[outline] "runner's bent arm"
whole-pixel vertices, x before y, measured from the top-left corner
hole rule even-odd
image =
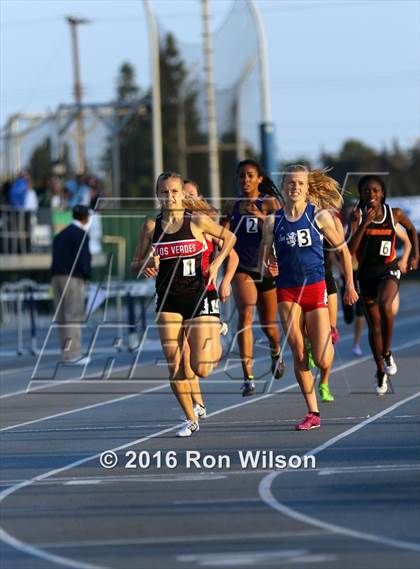
[[[355,210],[352,214],[349,227],[349,233],[348,248],[352,256],[356,252],[360,245],[362,238],[367,227],[375,218],[376,212],[373,208],[369,208],[364,211],[361,222],[360,221],[360,212]]]
[[[398,237],[403,243],[404,250],[402,255],[398,262],[398,267],[404,275],[407,271],[408,266],[408,262],[410,255],[411,249],[412,249],[410,240],[406,232],[399,223],[396,226],[396,232]]]
[[[347,246],[344,240],[344,235],[343,231],[339,229],[330,213],[326,210],[321,210],[317,215],[316,222],[329,242],[336,248],[337,252],[341,253],[345,283],[345,291],[343,299],[346,304],[353,304],[358,300],[358,295],[355,289],[353,279],[353,275],[351,255]]]
[[[134,254],[131,264],[131,271],[137,274],[137,278],[142,272],[148,277],[156,276],[157,271],[155,267],[155,263],[153,259],[152,240],[155,224],[155,220],[151,219],[146,219],[139,233],[139,241]]]
[[[236,241],[236,236],[228,229],[217,224],[206,215],[201,214],[198,212],[193,214],[193,221],[203,233],[206,233],[217,239],[221,239],[223,243],[218,255],[211,264],[209,268],[209,282],[216,282],[217,276],[217,272],[221,265],[232,249]]]
[[[267,259],[271,253],[274,240],[274,215],[267,215],[263,225],[262,238],[260,245],[259,251],[258,264],[258,270],[261,276],[265,275],[264,274],[265,268],[267,265]]]
[[[413,270],[417,269],[419,261],[419,247],[416,229],[413,224],[408,217],[404,214],[402,210],[398,208],[394,208],[392,210],[395,223],[400,223],[406,230],[411,243],[412,249],[409,261],[408,262],[408,270]]]
[[[230,284],[233,278],[239,263],[239,258],[235,250],[233,248],[229,253],[226,265],[225,273],[219,287],[219,296],[221,301],[225,302],[230,294]]]

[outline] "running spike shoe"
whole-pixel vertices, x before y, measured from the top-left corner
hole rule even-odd
[[[354,355],[357,357],[361,357],[363,354],[363,352],[359,344],[355,344],[352,350],[353,355]]]
[[[193,421],[187,420],[184,424],[181,429],[177,431],[176,436],[179,437],[190,437],[191,435],[199,430],[199,425],[197,421]]]
[[[206,407],[199,404],[194,404],[193,408],[194,412],[200,420],[206,418],[207,413],[206,412]]]
[[[255,381],[249,379],[245,379],[241,387],[243,397],[255,395],[256,391]]]
[[[295,426],[295,430],[309,430],[317,428],[319,428],[321,424],[320,417],[312,412],[309,412],[304,419],[304,420]]]
[[[222,336],[226,336],[228,332],[229,328],[227,323],[225,322],[220,322],[220,333]]]
[[[397,366],[391,352],[387,353],[389,354],[384,354],[383,357],[384,364],[387,375],[395,375],[397,372]]]
[[[285,369],[285,364],[284,360],[279,356],[281,355],[275,356],[271,355],[271,372],[275,379],[279,379],[284,375]]]
[[[377,381],[376,384],[376,393],[381,396],[387,393],[388,387],[388,377],[386,373],[377,371],[376,375],[375,376]]]
[[[193,409],[193,410],[195,414],[198,419],[205,419],[207,415],[206,411],[206,407],[201,405],[197,403],[198,404],[194,404]],[[182,414],[181,419],[185,421],[187,420],[187,416],[183,415]]]
[[[340,334],[337,328],[333,326],[331,326],[331,340],[333,345],[337,343],[340,339]]]
[[[331,393],[328,384],[320,384],[318,389],[320,397],[322,402],[332,402],[334,401],[334,397]]]

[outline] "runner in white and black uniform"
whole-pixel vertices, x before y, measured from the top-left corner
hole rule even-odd
[[[353,213],[350,226],[351,234],[349,245],[350,253],[355,253],[359,263],[357,275],[369,329],[369,341],[377,367],[376,377],[377,381],[376,391],[380,396],[387,392],[388,375],[394,375],[398,370],[391,352],[391,345],[394,316],[392,306],[394,299],[397,294],[401,274],[398,265],[395,248],[396,236],[396,224],[400,223],[406,230],[412,246],[411,256],[408,265],[408,270],[414,270],[418,267],[419,253],[417,235],[414,226],[400,208],[392,208],[385,203],[386,187],[382,178],[376,175],[367,175],[360,180],[358,186],[360,198],[358,207]]]

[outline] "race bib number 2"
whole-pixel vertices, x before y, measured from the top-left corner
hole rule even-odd
[[[247,233],[258,233],[258,219],[253,217],[247,217],[246,220],[246,229]]]
[[[382,242],[381,240],[380,250],[379,254],[382,256],[389,256],[391,252],[391,241],[387,241],[383,240]]]

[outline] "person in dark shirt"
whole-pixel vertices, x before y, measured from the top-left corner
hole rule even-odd
[[[89,358],[81,358],[82,338],[80,323],[83,319],[84,297],[84,291],[85,281],[91,277],[91,255],[89,249],[89,237],[87,233],[87,228],[89,220],[89,210],[86,206],[76,205],[73,210],[73,222],[62,231],[54,238],[52,254],[52,265],[51,269],[54,300],[56,310],[54,319],[58,326],[60,346],[62,353],[62,361],[66,363],[74,363],[82,365],[89,363]]]

